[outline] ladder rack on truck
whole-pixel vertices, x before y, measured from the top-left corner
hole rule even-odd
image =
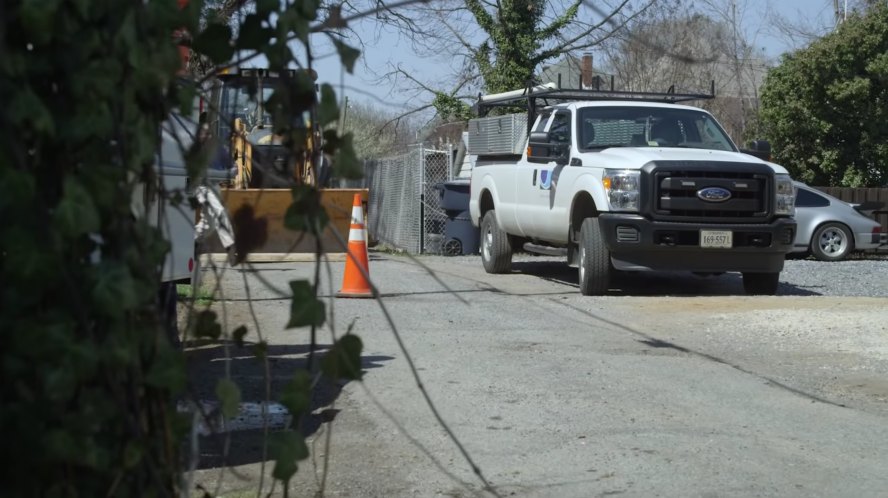
[[[618,91],[614,89],[614,82],[612,77],[609,91],[600,89],[600,79],[596,80],[599,85],[593,89],[575,89],[561,88],[560,83],[549,83],[528,87],[524,89],[488,95],[479,95],[474,108],[479,117],[471,119],[469,123],[469,150],[476,154],[522,154],[523,144],[529,135],[539,109],[562,102],[573,101],[627,101],[676,103],[715,99],[715,81],[711,79],[709,93],[676,93],[674,84],[665,92]],[[771,145],[764,141],[756,140],[748,144],[747,148],[741,148],[741,152],[753,155],[767,161],[771,160]],[[487,117],[488,112],[496,108],[507,108],[523,107],[527,110],[526,115],[510,114],[501,116]],[[519,125],[525,129],[519,130]]]
[[[525,89],[487,95],[479,95],[475,108],[479,117],[484,117],[494,108],[525,106],[528,113],[527,126],[529,131],[540,107],[538,101],[542,100],[542,107],[566,101],[599,101],[608,100],[676,103],[711,99],[715,98],[715,81],[711,80],[709,93],[676,93],[674,84],[665,92],[622,91],[615,90],[612,78],[610,90],[601,90],[600,86],[593,89],[575,89],[561,88],[559,84],[550,82],[542,85],[529,86]]]

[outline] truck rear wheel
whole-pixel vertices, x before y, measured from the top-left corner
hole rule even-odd
[[[611,264],[609,251],[605,243],[599,227],[599,220],[595,218],[586,218],[581,225],[578,249],[578,269],[580,290],[583,295],[600,295],[605,293],[609,288],[611,273]]]
[[[759,273],[745,272],[742,274],[743,282],[743,286],[746,293],[750,295],[775,295],[777,291],[779,283],[779,272],[769,273]]]
[[[510,272],[513,251],[510,239],[507,233],[499,228],[494,210],[489,210],[482,219],[481,226],[481,257],[483,265],[486,271],[494,274]]]

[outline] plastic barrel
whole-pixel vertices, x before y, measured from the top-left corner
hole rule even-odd
[[[444,240],[442,246],[442,252],[446,255],[460,255],[477,254],[479,247],[480,229],[472,225],[470,218],[467,216],[448,219],[445,226]]]

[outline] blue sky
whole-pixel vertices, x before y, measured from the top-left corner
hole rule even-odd
[[[395,112],[427,103],[430,97],[426,94],[412,100],[397,88],[377,81],[368,66],[383,74],[388,67],[399,65],[424,81],[446,80],[446,76],[450,74],[449,61],[445,58],[422,59],[414,55],[407,41],[393,30],[383,30],[371,20],[351,25],[366,44],[366,50],[356,66],[354,75],[346,74],[339,64],[338,58],[328,44],[321,42],[314,47],[315,55],[322,58],[315,62],[320,81],[330,83],[337,87],[338,93],[347,95],[352,102],[366,102],[388,112]],[[768,24],[768,17],[775,12],[791,21],[803,21],[809,25],[824,26],[833,22],[833,2],[828,0],[737,0],[738,13],[743,12],[742,25],[749,41],[759,48],[765,57],[776,59],[780,54],[793,48],[784,40],[780,38]]]

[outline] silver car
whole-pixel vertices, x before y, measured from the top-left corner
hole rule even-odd
[[[860,211],[869,212],[881,206],[853,205],[812,188],[800,182],[794,182],[796,187],[796,210],[797,232],[794,244],[793,253],[809,253],[819,260],[826,261],[838,261],[847,257],[853,250],[873,250],[882,244],[881,225],[871,218],[864,215]]]

